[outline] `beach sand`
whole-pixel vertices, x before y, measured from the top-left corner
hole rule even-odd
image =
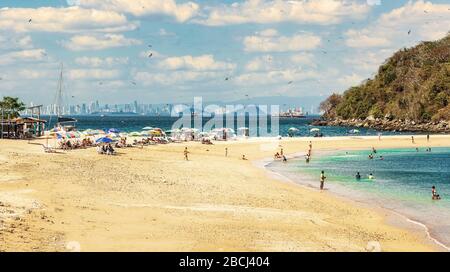
[[[434,147],[450,145],[450,136],[432,136],[431,144],[426,142],[425,136],[416,136],[416,145],[411,144],[410,136],[384,137],[381,142],[375,137],[353,137],[310,139],[302,138],[277,140],[273,139],[258,139],[216,143],[210,147],[194,142],[137,148],[120,149],[117,156],[98,155],[94,148],[46,155],[38,142],[0,140],[0,251],[294,251],[365,251],[369,242],[375,241],[380,243],[383,251],[437,251],[441,249],[427,239],[423,230],[391,224],[390,212],[375,208],[369,208],[354,202],[336,197],[330,192],[307,188],[277,178],[261,166],[261,161],[283,148],[286,155],[306,151],[309,141],[313,140],[314,150],[326,150],[399,147]],[[183,161],[183,151],[188,146],[190,161]],[[240,160],[244,153],[249,161]],[[229,156],[225,157],[226,146]]]

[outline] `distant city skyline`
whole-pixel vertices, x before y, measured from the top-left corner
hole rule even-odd
[[[63,115],[81,115],[104,114],[128,114],[151,115],[171,115],[173,107],[184,105],[188,106],[193,110],[194,105],[190,103],[178,104],[148,104],[140,102],[136,100],[131,103],[119,104],[110,104],[106,103],[104,104],[100,101],[96,100],[89,103],[71,104],[62,105],[60,110]],[[42,105],[31,102],[25,106],[28,108],[24,111],[24,115],[31,115],[32,111],[30,108],[41,106],[40,111],[41,115],[58,115],[58,104],[52,104]],[[318,112],[317,107],[311,105],[310,110],[304,110],[305,107],[300,105],[289,105],[286,104],[282,105],[274,105],[279,107],[281,112],[285,111],[290,112],[295,110],[309,114],[313,114]],[[221,103],[217,112],[215,113],[225,112],[226,110],[227,103]],[[242,105],[246,106],[251,105],[259,106],[263,105],[266,106],[270,106],[270,105],[246,103]]]
[[[261,97],[283,97],[282,103],[289,102],[291,97],[325,97],[334,92],[340,93],[374,75],[385,59],[401,48],[414,46],[420,42],[442,38],[450,29],[450,0],[400,0],[396,1],[366,0],[306,0],[302,1],[260,0],[69,0],[35,0],[31,1],[1,0],[0,5],[0,96],[15,96],[26,102],[47,105],[53,103],[58,81],[60,65],[64,64],[64,91],[70,98],[68,103],[76,105],[101,100],[109,104],[123,104],[135,99],[147,103],[184,103],[199,95],[206,101],[232,101]]]

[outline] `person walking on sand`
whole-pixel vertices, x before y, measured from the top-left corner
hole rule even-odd
[[[324,171],[321,172],[320,181],[320,190],[323,190],[324,188],[324,184],[326,177],[324,173]]]
[[[280,153],[281,156],[284,156],[284,152],[283,148],[281,148]]]
[[[427,142],[431,141],[430,140],[430,136],[431,135],[427,134]]]
[[[188,156],[189,152],[187,147],[185,147],[184,152],[184,158],[187,162],[189,160]]]
[[[312,146],[312,141],[310,141],[309,144],[309,150],[312,151],[313,145]]]
[[[411,136],[412,145],[413,144],[415,144],[415,141],[414,136]]]
[[[228,157],[228,148],[225,148],[225,157]]]

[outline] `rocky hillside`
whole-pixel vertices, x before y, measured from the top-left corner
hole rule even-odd
[[[413,48],[403,49],[397,52],[380,67],[377,75],[373,79],[369,79],[358,86],[350,88],[343,95],[335,94],[331,96],[325,101],[321,103],[321,109],[325,112],[324,119],[320,124],[339,125],[352,125],[381,128],[392,130],[414,130],[447,131],[450,118],[450,34],[443,39],[433,42],[424,42]]]

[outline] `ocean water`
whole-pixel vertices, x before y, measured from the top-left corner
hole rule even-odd
[[[124,132],[141,131],[142,128],[148,126],[161,128],[165,130],[170,130],[172,126],[177,120],[177,118],[171,117],[142,116],[138,115],[128,116],[104,116],[104,117],[93,115],[88,116],[74,116],[78,120],[77,127],[79,130],[92,129],[104,129],[115,128]],[[295,136],[311,136],[310,131],[313,127],[309,124],[319,116],[312,116],[307,118],[285,118],[279,119],[279,134],[271,131],[269,122],[269,132],[274,136],[282,135],[283,136],[287,136],[289,129],[293,127],[298,128],[300,132]],[[321,131],[325,137],[336,136],[345,136],[354,127],[320,127]],[[360,135],[376,135],[380,132],[378,130],[360,128]],[[55,122],[55,117],[45,116],[41,118],[51,122],[46,127],[53,127]],[[393,135],[410,134],[412,133],[385,132],[381,132],[385,135]],[[237,122],[237,118],[235,118],[234,127],[231,127],[236,130],[238,127]],[[210,120],[209,118],[204,118],[203,122],[204,124]],[[248,126],[248,119],[245,125]],[[270,118],[267,119],[270,123]]]
[[[360,151],[342,151],[334,153],[324,153],[314,156],[312,161],[308,165],[303,158],[291,161],[286,164],[280,163],[274,163],[268,166],[271,170],[278,172],[304,185],[315,187],[319,185],[320,172],[324,170],[327,177],[326,187],[334,193],[361,202],[389,209],[403,215],[412,220],[424,224],[428,228],[431,236],[446,246],[450,248],[450,148],[434,148],[431,153],[422,148],[418,153],[415,149],[379,149],[374,160],[369,160],[368,156],[372,150]],[[435,201],[431,199],[431,186],[435,186],[443,200]],[[362,178],[359,182],[355,177],[357,172],[361,173]],[[372,173],[376,179],[370,180],[366,177]],[[384,156],[384,160],[380,160],[380,156]]]

